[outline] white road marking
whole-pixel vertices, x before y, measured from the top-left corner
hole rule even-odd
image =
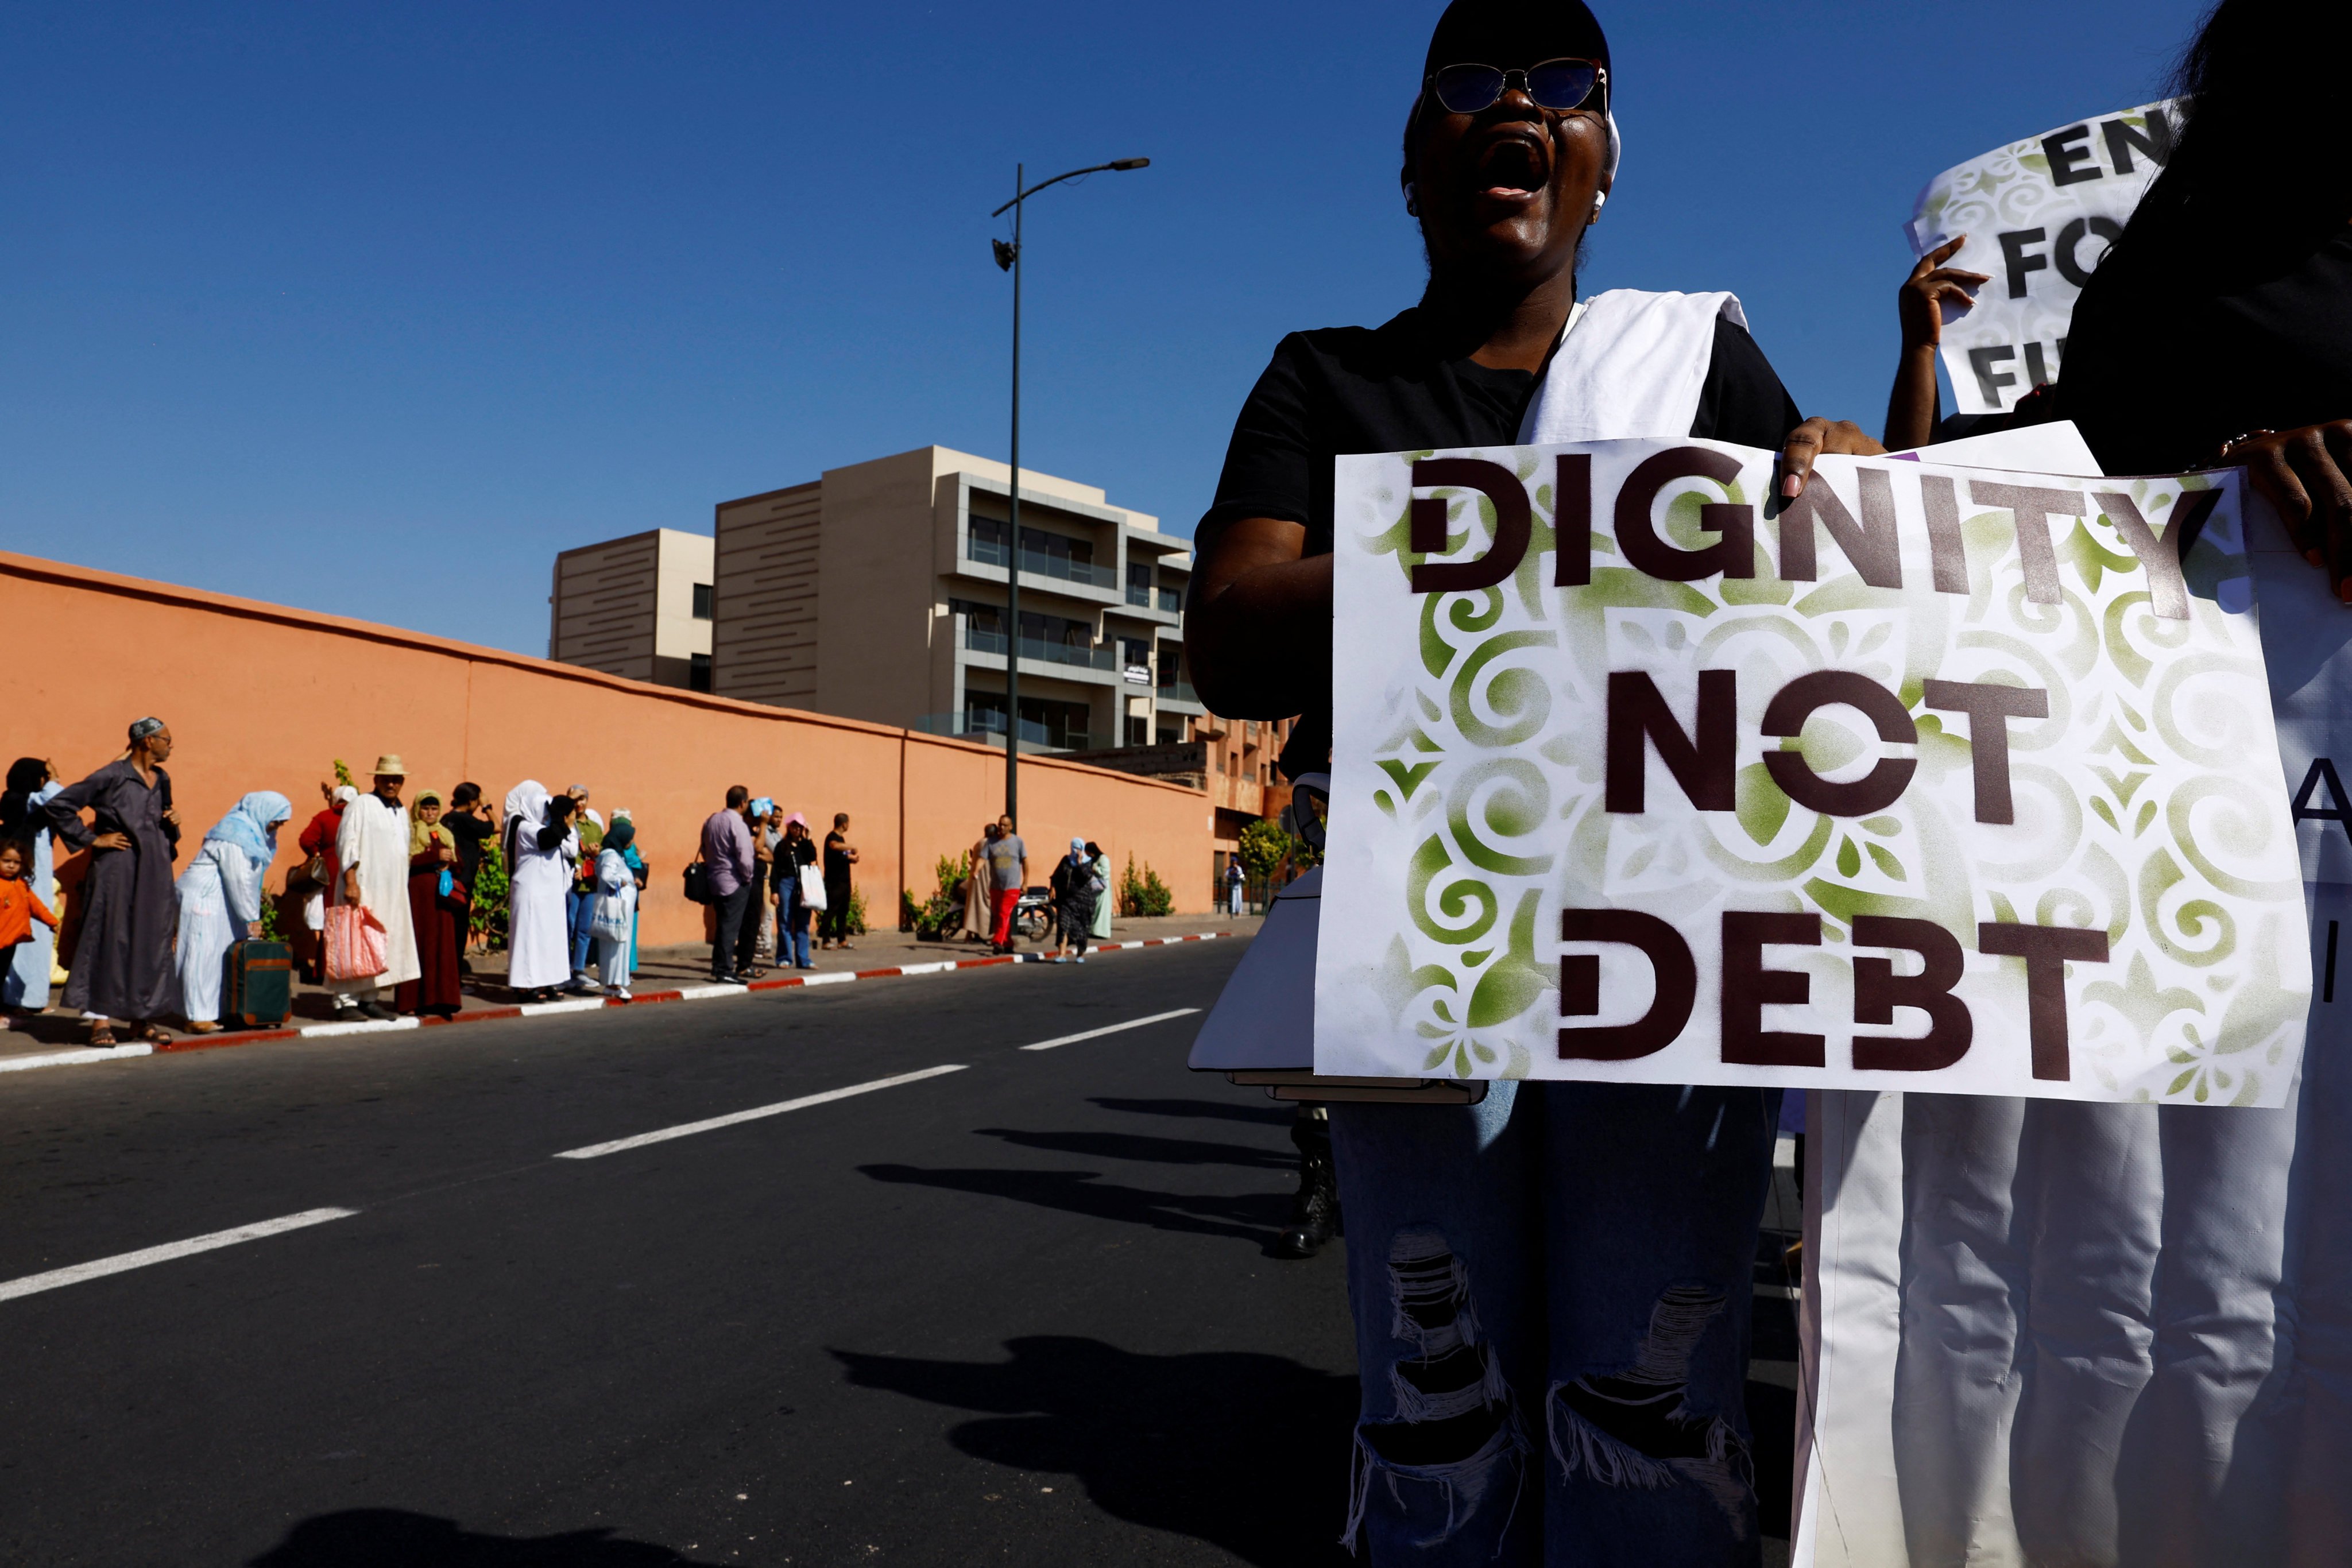
[[[604,1009],[606,1004],[603,998],[585,998],[522,1004],[518,1010],[522,1016],[532,1017]]]
[[[146,1043],[119,1045],[113,1048],[89,1048],[31,1055],[0,1058],[0,1071],[20,1071],[45,1067],[77,1064],[152,1054],[153,1047]]]
[[[688,1001],[751,995],[747,987],[735,984],[710,983],[680,988],[677,994],[680,999]]]
[[[964,1064],[947,1064],[809,1095],[785,1102],[562,1152],[552,1157],[569,1159],[589,1159],[761,1119],[964,1070]]]
[[[960,966],[953,959],[935,962],[899,966],[897,972],[899,977],[910,977],[952,971]]]
[[[806,987],[855,981],[858,977],[855,971],[836,971],[822,973],[812,973],[802,976],[800,983],[803,987]]]
[[[420,1027],[420,1019],[411,1016],[384,1020],[355,1019],[307,1026],[299,1030],[303,1037],[321,1037],[414,1030]]]
[[[1026,1051],[1039,1051],[1198,1013],[1201,1009],[1196,1008],[1183,1008],[1063,1037],[1023,1046],[1018,1049]]]
[[[342,1207],[321,1207],[268,1220],[0,1283],[0,1301],[5,1301],[352,1216],[360,1211]]]

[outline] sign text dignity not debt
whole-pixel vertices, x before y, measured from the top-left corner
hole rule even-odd
[[[2309,991],[2301,883],[2251,609],[2239,508],[2227,481],[2085,480],[1949,469],[1895,459],[1824,459],[1801,499],[1772,502],[1773,455],[1711,443],[1622,442],[1339,462],[1333,816],[1319,944],[1316,1064],[1320,1073],[1844,1085],[2092,1098],[2277,1103],[2294,1072]]]

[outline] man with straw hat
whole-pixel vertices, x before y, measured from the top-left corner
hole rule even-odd
[[[408,898],[411,828],[401,797],[406,767],[395,753],[376,759],[373,790],[347,806],[338,831],[337,849],[341,873],[331,893],[336,904],[356,904],[368,910],[383,927],[387,967],[383,974],[360,979],[329,982],[338,1017],[388,1020],[397,1016],[389,1005],[394,988],[419,977],[421,972]]]

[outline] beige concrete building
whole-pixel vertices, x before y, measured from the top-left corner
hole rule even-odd
[[[662,528],[562,552],[556,559],[551,604],[549,658],[635,680],[691,690],[711,690],[713,541],[709,536]]]
[[[940,733],[1001,737],[1006,727],[1006,566],[1011,558],[1009,469],[1000,463],[932,445],[824,472],[812,482],[719,504],[715,514],[711,685],[716,694]],[[1203,711],[1182,676],[1180,609],[1191,562],[1186,542],[1160,534],[1155,517],[1111,506],[1102,489],[1024,469],[1022,492],[1020,730],[1024,744],[1059,751],[1187,741]]]

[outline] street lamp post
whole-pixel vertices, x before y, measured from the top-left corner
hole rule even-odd
[[[1024,187],[1024,165],[1016,163],[1016,196],[990,214],[995,218],[1010,209],[1015,217],[1013,241],[992,240],[993,254],[998,267],[1013,277],[1010,468],[1011,472],[1006,637],[1005,814],[1018,830],[1017,770],[1019,718],[1018,710],[1020,503],[1020,360],[1022,225],[1025,199],[1055,184],[1097,172],[1124,172],[1148,167],[1149,158],[1129,158],[1065,172],[1033,186]]]

